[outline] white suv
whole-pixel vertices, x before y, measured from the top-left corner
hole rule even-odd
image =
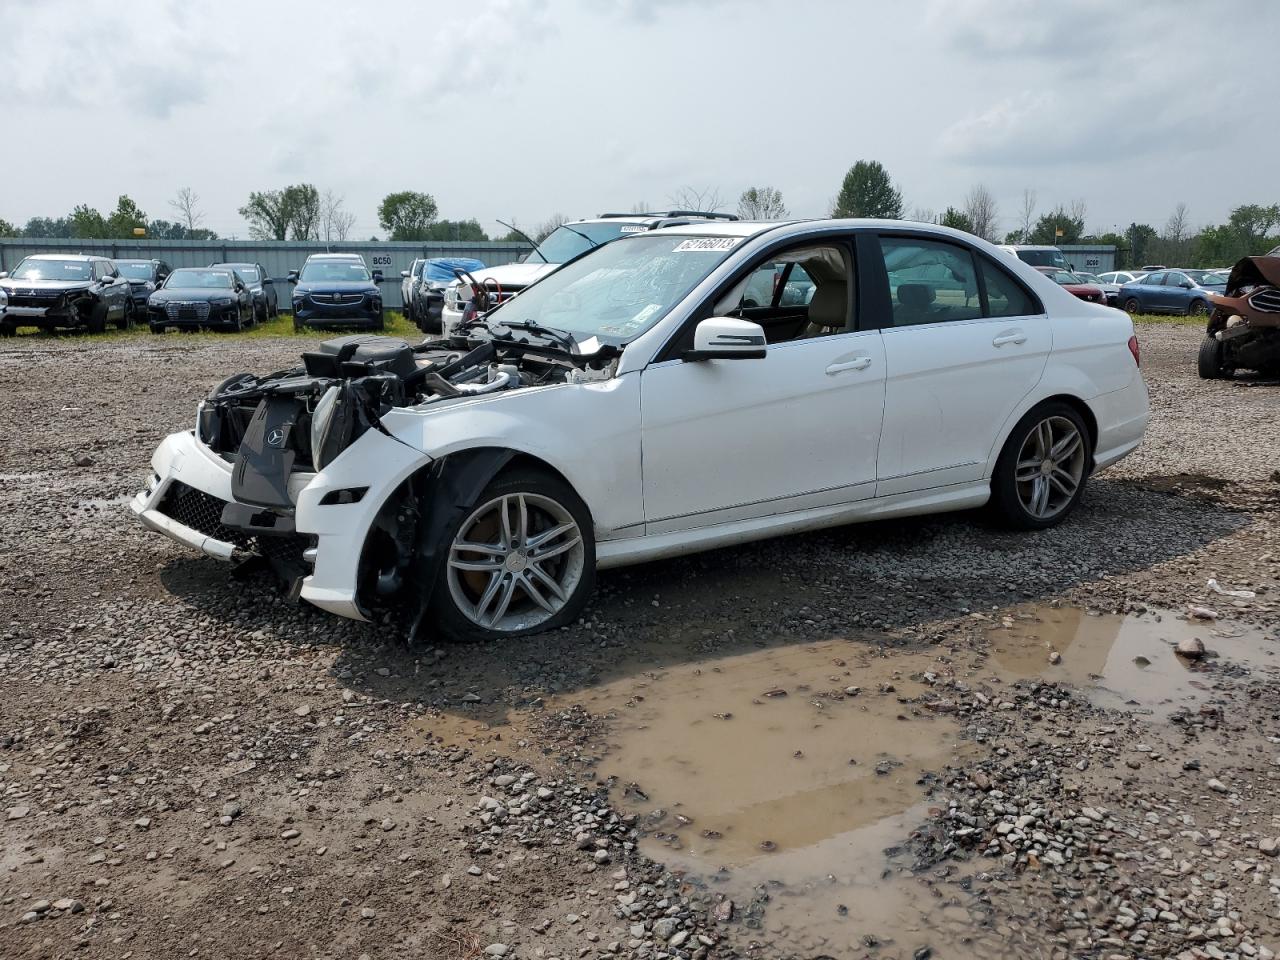
[[[624,236],[660,228],[707,221],[733,221],[739,219],[734,215],[725,213],[675,210],[662,213],[633,214],[604,213],[595,218],[569,222],[558,227],[538,244],[521,262],[487,268],[472,275],[475,281],[489,289],[490,308],[508,299],[562,264],[589,250]],[[455,281],[446,292],[441,321],[441,336],[448,337],[455,333],[462,322],[473,318],[472,300],[473,292],[468,284]]]

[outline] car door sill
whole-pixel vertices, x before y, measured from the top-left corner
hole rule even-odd
[[[597,567],[602,569],[693,553],[767,538],[861,521],[974,508],[986,503],[991,492],[986,479],[887,496],[807,508],[766,516],[726,521],[694,528],[653,533],[640,537],[601,541],[596,546]]]

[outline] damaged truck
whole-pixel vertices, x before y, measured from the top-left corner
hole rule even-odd
[[[1238,369],[1251,369],[1268,376],[1280,376],[1280,246],[1263,256],[1245,257],[1236,263],[1230,272],[1224,292],[1208,296],[1214,307],[1209,317],[1206,334],[1198,352],[1198,372],[1202,379],[1230,378]]]

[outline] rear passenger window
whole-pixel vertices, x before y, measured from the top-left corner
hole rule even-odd
[[[1026,291],[1013,278],[990,262],[982,258],[981,263],[982,274],[986,292],[989,317],[1011,317],[1032,315],[1040,313],[1040,307]]]
[[[881,236],[879,241],[888,277],[893,315],[893,327],[981,318],[982,312],[973,257],[967,249],[943,242],[906,237]]]

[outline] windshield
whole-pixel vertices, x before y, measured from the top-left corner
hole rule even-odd
[[[152,280],[154,273],[154,264],[146,261],[116,261],[115,264],[120,274],[127,279],[136,280]]]
[[[328,282],[371,281],[371,275],[363,263],[352,261],[311,261],[305,265],[300,276],[301,280],[307,282]]]
[[[1021,249],[1016,251],[1016,255],[1024,262],[1034,266],[1052,266],[1061,267],[1067,265],[1064,257],[1057,249],[1047,250],[1035,250]]]
[[[24,280],[91,280],[91,265],[88,261],[41,259],[26,258],[22,261],[11,275],[11,279]]]
[[[165,284],[165,288],[232,288],[232,273],[227,270],[197,269],[184,268],[173,270]]]
[[[255,266],[247,264],[227,264],[219,266],[233,270],[237,274],[238,274],[244,283],[249,284],[257,283],[259,280],[259,273]]]
[[[1187,270],[1183,272],[1191,279],[1198,284],[1204,286],[1225,286],[1226,282],[1226,277],[1218,273],[1204,270]]]
[[[1061,285],[1078,284],[1082,282],[1081,278],[1067,271],[1057,270],[1049,274],[1054,281]]]
[[[593,244],[602,245],[627,234],[643,232],[647,229],[643,225],[621,222],[601,222],[597,223],[578,223],[560,226],[542,241],[535,252],[529,254],[525,262],[542,262],[543,257],[551,264],[563,263],[592,248]]]
[[[550,274],[489,313],[491,324],[528,322],[568,332],[580,342],[591,335],[613,344],[630,341],[654,325],[730,254],[743,237],[693,237],[686,235],[649,235],[609,244]]]

